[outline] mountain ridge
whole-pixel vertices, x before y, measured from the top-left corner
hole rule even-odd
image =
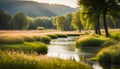
[[[14,1],[10,0],[12,1],[0,1],[0,9],[3,10],[7,11],[8,13],[15,14],[19,12],[22,12],[29,16],[35,17],[40,16],[48,16],[49,17],[54,16],[63,15],[70,12],[71,13],[77,10],[78,9],[74,8],[68,6],[56,4],[50,4],[44,3],[40,3],[32,1]]]

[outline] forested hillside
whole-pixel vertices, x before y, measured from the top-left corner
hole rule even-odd
[[[63,15],[69,12],[73,12],[77,10],[77,9],[62,5],[52,4],[43,3],[39,3],[31,1],[18,1],[8,0],[10,1],[6,0],[1,0],[0,3],[0,9],[3,10],[4,10],[12,14],[15,14],[19,12],[22,12],[29,16],[34,16],[32,17],[41,16],[50,16],[48,17],[52,16]]]

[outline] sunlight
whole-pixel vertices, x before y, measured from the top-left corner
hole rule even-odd
[[[60,4],[69,6],[75,8],[77,7],[77,0],[32,0],[38,2],[43,3],[56,4]]]

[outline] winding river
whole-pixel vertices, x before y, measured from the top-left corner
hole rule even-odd
[[[80,37],[76,36],[69,36],[68,38],[64,38],[52,39],[52,41],[51,41],[49,46],[48,47],[48,54],[46,55],[53,57],[55,57],[63,59],[67,59],[78,62],[83,62],[87,63],[92,66],[93,66],[94,69],[120,69],[120,66],[118,65],[113,65],[105,64],[101,64],[97,62],[93,61],[88,61],[88,58],[93,57],[95,54],[100,48],[84,48],[80,51],[77,51],[79,50],[75,47],[74,43],[75,45],[75,40],[76,40]]]

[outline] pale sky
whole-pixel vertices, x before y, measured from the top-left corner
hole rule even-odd
[[[77,0],[32,0],[35,1],[42,3],[57,4],[60,4],[70,6],[76,8],[77,6]]]

